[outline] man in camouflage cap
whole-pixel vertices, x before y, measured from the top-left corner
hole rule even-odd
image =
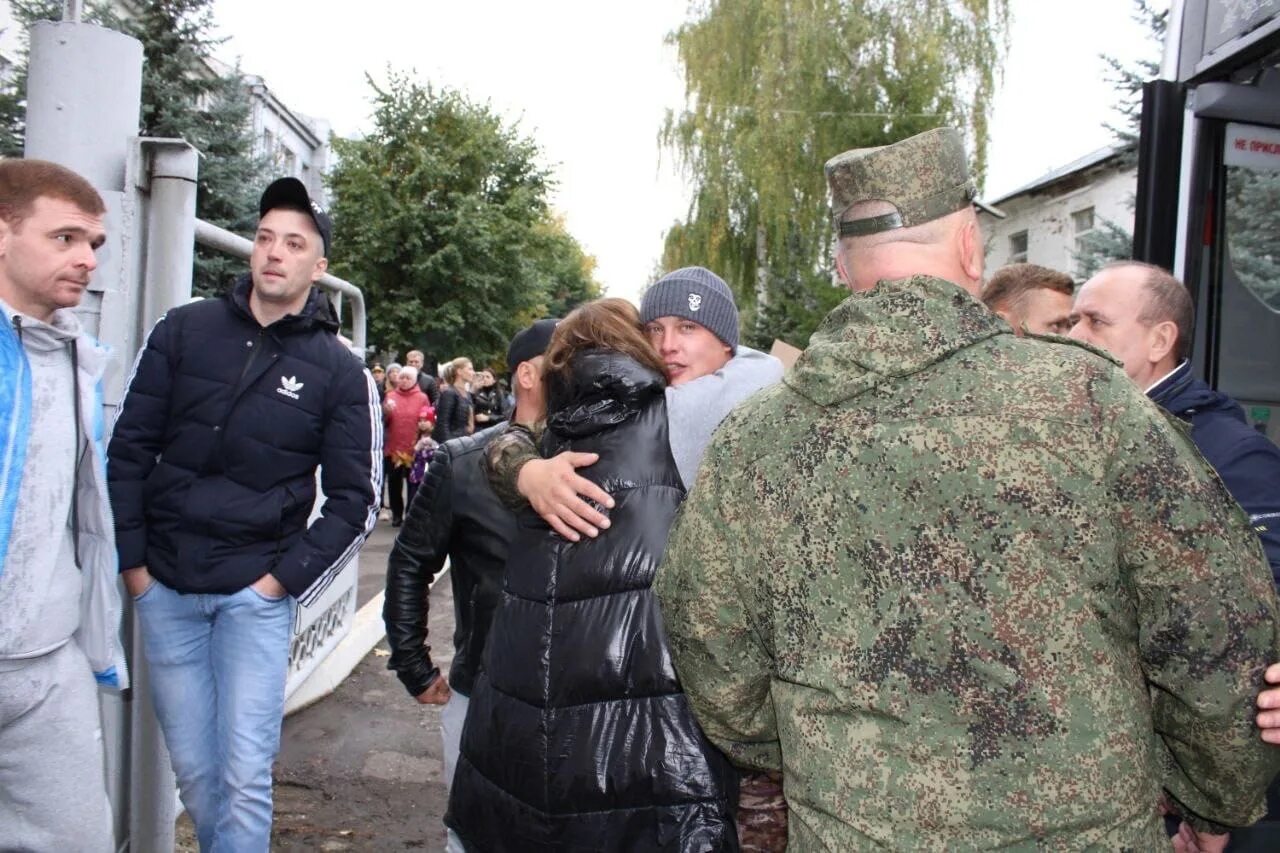
[[[826,164],[840,237],[836,265],[854,293],[829,315],[784,381],[742,404],[719,429],[671,537],[656,583],[678,673],[706,735],[742,767],[783,772],[795,849],[941,848],[1169,849],[1156,806],[1163,792],[1201,841],[1257,819],[1280,752],[1260,742],[1249,713],[1266,664],[1277,657],[1277,603],[1262,553],[1245,517],[1187,440],[1104,355],[1080,344],[1022,339],[978,301],[984,257],[960,135],[944,128],[882,148],[847,152]]]

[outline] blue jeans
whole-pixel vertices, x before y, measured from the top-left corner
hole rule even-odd
[[[249,587],[231,595],[179,594],[156,581],[135,600],[151,677],[151,694],[177,778],[181,800],[193,821],[202,853],[254,853],[269,850],[272,815],[272,764],[278,751],[294,611],[292,598],[268,599]]]

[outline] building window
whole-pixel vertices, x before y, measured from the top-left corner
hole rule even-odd
[[[265,158],[274,159],[274,153],[275,143],[274,136],[271,130],[267,129],[263,129],[261,137],[261,153]]]
[[[285,146],[281,146],[280,153],[280,164],[285,175],[296,176],[296,155],[292,150]]]
[[[1028,232],[1025,230],[1012,234],[1009,238],[1009,263],[1026,263],[1028,256]]]
[[[1086,254],[1087,246],[1087,238],[1095,229],[1096,220],[1094,207],[1089,207],[1071,213],[1072,228],[1074,239],[1074,252],[1075,266],[1079,266],[1081,262],[1078,260]]]

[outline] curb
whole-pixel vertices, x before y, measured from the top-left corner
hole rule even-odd
[[[283,715],[288,716],[313,704],[333,693],[355,668],[385,637],[385,625],[382,615],[385,593],[379,593],[358,610],[353,620],[351,629],[319,666],[302,682],[286,701]],[[428,593],[450,568],[446,561],[445,568],[434,577],[428,587]]]

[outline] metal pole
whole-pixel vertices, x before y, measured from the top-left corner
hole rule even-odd
[[[141,302],[142,327],[147,328],[169,309],[190,301],[192,289],[198,156],[197,150],[183,139],[143,139],[144,149],[150,152],[148,229],[145,278]]]
[[[135,188],[126,185],[126,175],[140,116],[143,55],[142,43],[123,34],[80,22],[83,2],[66,2],[63,22],[40,21],[31,27],[24,156],[54,161],[78,172],[93,184],[105,200],[107,241],[98,252],[98,267],[78,311],[87,328],[113,347],[127,365],[137,336],[137,278],[133,274],[139,237],[134,222]],[[124,695],[100,694],[108,787],[113,805],[116,847],[127,843],[135,853],[172,848],[174,783],[160,733],[146,699],[146,664],[135,648],[132,661],[133,688]]]

